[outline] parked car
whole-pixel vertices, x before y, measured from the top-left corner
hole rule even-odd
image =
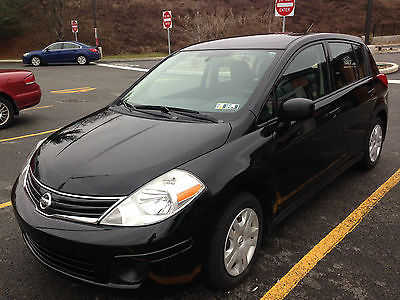
[[[11,124],[15,115],[18,115],[20,110],[33,106],[39,103],[41,98],[41,91],[39,86],[36,82],[35,76],[31,71],[7,69],[0,69],[0,129],[3,129]]]
[[[217,40],[189,46],[171,55],[135,83],[110,105],[65,127],[39,143],[30,156],[12,191],[11,199],[27,246],[38,260],[51,268],[74,278],[102,286],[121,288],[138,288],[147,278],[162,284],[189,281],[202,271],[207,282],[223,290],[231,289],[247,276],[255,260],[264,233],[269,233],[288,214],[345,170],[357,163],[367,169],[373,168],[379,160],[386,131],[388,115],[388,83],[385,75],[379,73],[371,54],[360,38],[339,34],[273,34]]]
[[[99,50],[95,47],[89,46],[82,43],[70,41],[64,42],[57,42],[47,46],[42,50],[29,51],[23,54],[22,59],[24,64],[30,64],[36,67],[43,64],[62,63],[73,63],[75,62],[81,65],[89,64],[89,62],[99,60],[101,57]]]

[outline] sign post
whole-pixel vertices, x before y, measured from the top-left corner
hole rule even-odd
[[[163,27],[165,29],[167,29],[168,37],[168,53],[171,54],[170,39],[170,28],[172,28],[172,15],[171,11],[163,11],[162,15]]]
[[[78,31],[79,33],[78,26],[78,21],[74,20],[71,21],[72,32],[74,33],[75,37],[75,41],[78,41],[77,36]]]
[[[295,6],[295,0],[275,0],[275,16],[282,17],[283,17],[283,25],[282,32],[285,32],[285,27],[286,17],[289,16],[294,16]]]

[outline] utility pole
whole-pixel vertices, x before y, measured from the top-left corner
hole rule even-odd
[[[95,0],[92,0],[93,14],[94,27],[94,31],[96,47],[100,46],[99,45],[98,40],[97,28],[96,19],[96,4]]]
[[[368,0],[367,13],[366,17],[365,30],[365,42],[367,45],[370,44],[370,34],[371,20],[373,5],[373,0]]]

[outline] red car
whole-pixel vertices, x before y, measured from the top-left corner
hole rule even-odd
[[[30,71],[24,70],[19,70],[5,69],[0,71],[0,129],[7,127],[13,120],[15,115],[18,115],[20,110],[36,105],[40,102],[41,92],[39,85],[36,83],[34,74]]]

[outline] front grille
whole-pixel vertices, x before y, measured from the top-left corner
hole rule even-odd
[[[23,234],[24,239],[28,247],[35,256],[41,261],[45,264],[52,268],[62,272],[66,273],[75,277],[81,278],[93,281],[95,276],[94,266],[94,262],[88,259],[84,261],[81,259],[73,257],[70,257],[65,254],[61,254],[55,251],[51,250],[35,241],[25,234]]]
[[[95,223],[101,215],[102,215],[114,204],[122,198],[118,197],[105,197],[87,196],[67,194],[50,188],[40,183],[38,179],[35,178],[30,168],[27,173],[25,185],[26,190],[31,199],[34,203],[38,211],[46,215],[68,218],[86,222]],[[51,194],[51,203],[48,207],[44,208],[41,207],[40,203],[42,196],[47,193]]]

